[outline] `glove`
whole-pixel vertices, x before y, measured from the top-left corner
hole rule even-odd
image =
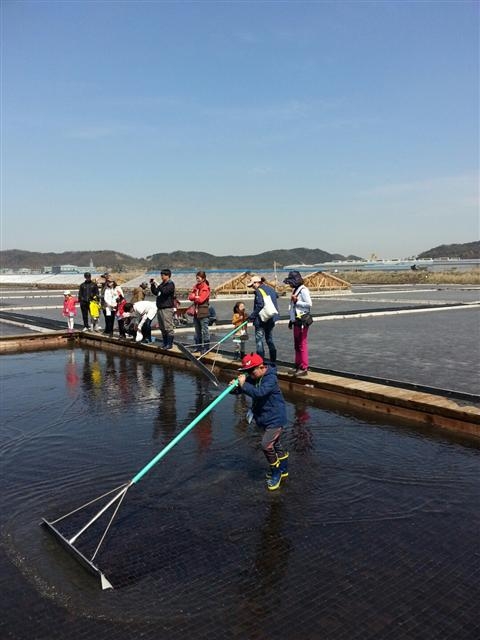
[[[290,329],[291,331],[294,324],[291,320],[290,320],[288,324],[289,331]]]

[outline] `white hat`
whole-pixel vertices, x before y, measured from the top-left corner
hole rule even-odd
[[[71,291],[69,290],[65,290],[63,293],[63,295],[71,295]]]
[[[259,276],[253,276],[249,282],[247,284],[248,287],[250,287],[255,283],[261,283],[262,280],[261,279]]]

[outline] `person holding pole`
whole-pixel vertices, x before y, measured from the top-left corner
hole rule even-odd
[[[289,454],[284,449],[281,443],[281,437],[287,418],[285,401],[279,386],[275,367],[265,365],[263,358],[258,353],[251,353],[243,358],[238,378],[229,384],[239,383],[233,393],[243,393],[252,399],[251,413],[247,414],[247,422],[254,418],[258,427],[263,430],[263,434],[261,444],[263,452],[270,466],[270,470],[267,474],[267,487],[269,491],[277,490],[280,486],[282,479],[288,478],[288,460]]]

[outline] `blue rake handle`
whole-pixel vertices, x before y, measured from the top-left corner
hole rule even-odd
[[[238,385],[238,380],[235,380],[193,420],[175,437],[146,465],[133,477],[129,484],[135,484],[158,462],[201,420]]]
[[[224,336],[212,347],[199,356],[198,360],[201,360],[200,359],[211,351],[217,348],[219,344],[220,344],[234,334],[242,327],[248,324],[249,320],[246,320],[241,324],[236,327]]]

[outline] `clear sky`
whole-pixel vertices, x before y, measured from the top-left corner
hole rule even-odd
[[[479,24],[477,1],[281,2],[42,1],[1,0],[1,110],[2,248],[47,251],[114,249],[137,257],[178,250],[241,255],[302,246],[347,255],[405,257],[444,243],[473,241],[479,239]]]

